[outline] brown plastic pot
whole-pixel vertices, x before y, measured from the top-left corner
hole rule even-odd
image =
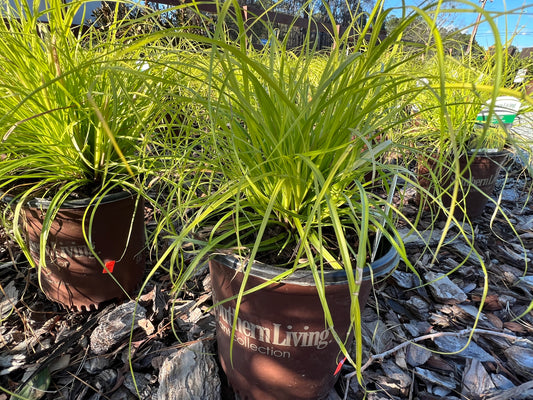
[[[533,96],[533,80],[532,80],[527,83],[526,82],[525,89],[526,93],[531,96],[532,94]]]
[[[236,304],[235,300],[223,301],[237,294],[242,282],[242,265],[234,256],[216,255],[209,263],[217,321],[217,339],[219,359],[228,379],[229,384],[242,400],[298,400],[321,399],[328,395],[338,377],[334,373],[343,356],[325,321],[323,310],[311,272],[307,270],[298,270],[281,282],[244,296],[238,315],[231,361],[230,354],[231,333]],[[351,341],[347,334],[350,323],[350,297],[345,271],[325,271],[324,276],[326,284],[326,296],[336,331],[343,340]],[[252,267],[246,287],[251,288],[277,276],[285,270],[255,262]],[[398,264],[399,256],[393,246],[371,265],[374,279],[389,273]],[[370,269],[366,268],[359,296],[360,307],[364,308],[371,289]]]
[[[460,157],[459,162],[461,170],[465,170],[461,180],[456,204],[454,214],[455,218],[462,218],[465,214],[470,219],[474,219],[482,215],[488,201],[488,197],[492,196],[501,168],[508,158],[508,152],[497,152],[493,153],[477,153],[467,170],[469,158],[464,155]],[[435,162],[431,160],[418,167],[418,179],[421,186],[432,191],[430,182],[428,178],[429,174],[428,168],[435,168]],[[452,200],[450,193],[453,189],[453,181],[456,177],[455,173],[449,172],[448,176],[443,177],[441,185],[443,188],[447,188],[448,192],[442,196],[442,202],[445,207],[450,207]],[[431,203],[427,206],[431,209]],[[429,202],[430,198],[425,200]]]
[[[123,192],[104,196],[97,207],[88,199],[65,202],[59,210],[52,224],[46,248],[46,267],[39,267],[42,289],[48,298],[61,304],[68,308],[78,310],[98,308],[100,304],[115,299],[122,299],[136,290],[143,278],[145,266],[144,248],[145,244],[143,200],[132,196],[128,193]],[[39,241],[43,227],[43,221],[49,202],[41,200],[31,201],[25,208],[23,217],[26,240],[31,256],[35,263],[39,265],[40,246]],[[82,223],[85,214],[85,233],[89,235],[88,224],[94,211],[90,238],[96,258],[84,238]]]

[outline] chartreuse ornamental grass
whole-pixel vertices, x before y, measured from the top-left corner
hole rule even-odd
[[[63,2],[54,0],[30,3],[25,0],[0,0],[1,17],[0,22],[0,199],[5,202],[2,208],[2,223],[8,233],[12,233],[26,255],[30,264],[39,268],[37,275],[41,278],[41,269],[46,267],[46,255],[54,248],[49,242],[50,229],[59,209],[67,200],[84,199],[96,209],[105,194],[123,191],[129,192],[136,200],[136,208],[140,207],[142,197],[157,210],[159,203],[164,201],[165,186],[179,175],[179,150],[187,150],[186,135],[198,133],[191,129],[192,123],[166,117],[177,109],[197,110],[187,101],[191,96],[181,96],[179,107],[168,101],[169,96],[177,97],[182,80],[187,78],[186,74],[167,67],[164,57],[168,44],[162,36],[137,34],[136,24],[151,22],[151,15],[145,14],[137,20],[115,18],[104,31],[92,29],[71,31],[74,15],[85,6],[83,1]],[[39,244],[40,261],[33,261],[25,239],[22,224],[25,205],[34,198],[48,200],[50,206],[41,209],[44,216],[44,225]],[[95,258],[100,259],[90,238],[94,213],[87,211],[83,219],[86,244]],[[181,136],[173,136],[173,130],[180,128]],[[156,188],[162,195],[151,195]],[[151,244],[156,247],[157,233]],[[131,215],[130,230],[135,218]]]
[[[179,183],[188,187],[188,198],[179,198],[179,207],[164,214],[171,220],[173,215],[186,217],[179,230],[169,224],[174,240],[166,254],[172,259],[171,274],[178,292],[211,252],[231,250],[245,259],[244,282],[248,279],[250,266],[266,252],[289,255],[281,262],[287,270],[272,281],[279,281],[296,269],[307,268],[313,272],[328,328],[335,334],[321,276],[325,268],[341,268],[346,271],[350,287],[351,316],[357,351],[355,365],[360,366],[362,357],[361,312],[357,299],[364,266],[372,260],[377,237],[395,246],[406,265],[411,267],[396,222],[402,218],[418,234],[418,229],[392,201],[399,178],[417,187],[417,180],[404,164],[386,162],[391,154],[396,154],[402,145],[391,133],[401,128],[406,118],[400,114],[418,94],[435,96],[438,129],[447,130],[448,100],[447,91],[451,88],[467,88],[474,83],[446,84],[448,64],[439,34],[433,30],[435,44],[416,53],[403,52],[401,42],[403,31],[419,14],[431,28],[440,12],[483,12],[477,4],[461,0],[459,10],[450,2],[439,2],[422,9],[417,8],[380,42],[377,35],[391,11],[378,1],[356,41],[350,41],[350,29],[344,36],[334,36],[336,46],[326,55],[317,52],[309,35],[298,51],[290,51],[267,24],[270,45],[260,50],[253,49],[246,39],[246,27],[239,14],[231,21],[240,31],[236,40],[229,39],[223,16],[231,20],[230,6],[238,8],[236,2],[219,3],[219,18],[211,37],[202,37],[185,34],[189,40],[196,40],[205,49],[198,70],[205,74],[209,96],[197,93],[196,101],[208,110],[210,127],[201,153],[194,153],[187,176]],[[434,55],[435,81],[427,85],[416,85],[429,74],[408,68],[420,56]],[[496,98],[501,82],[501,66],[497,60],[491,85],[483,85],[488,98]],[[461,145],[457,134],[450,128],[448,141],[452,157],[459,157]],[[482,261],[466,231],[460,229],[460,235],[472,249],[472,254]],[[240,303],[246,294],[243,285],[237,296],[236,320]],[[454,218],[450,214],[436,256]],[[497,29],[489,14],[485,14],[497,38]],[[335,336],[343,353],[348,354],[344,343]],[[496,56],[501,55],[501,43],[497,41]],[[183,185],[173,193],[178,197]],[[190,196],[192,189],[199,197]]]
[[[418,94],[412,101],[417,114],[413,120],[417,122],[412,129],[398,136],[398,140],[403,140],[407,143],[426,152],[437,149],[446,156],[453,148],[452,144],[456,143],[459,151],[466,153],[474,150],[491,151],[501,151],[505,146],[512,147],[519,146],[525,139],[514,135],[502,125],[496,126],[480,123],[478,117],[482,111],[487,108],[487,102],[495,102],[494,91],[498,75],[505,77],[515,72],[503,68],[510,64],[496,62],[496,56],[488,54],[483,58],[466,55],[453,57],[448,55],[444,55],[444,76],[440,75],[438,55],[429,58],[419,66],[422,78],[417,82],[417,86],[425,86],[427,90],[417,92]],[[497,119],[493,108],[488,110],[493,120]],[[442,79],[443,91],[436,90]]]
[[[132,20],[115,21],[105,33],[89,29],[74,33],[71,29],[74,15],[83,6],[84,2],[72,2],[67,5],[55,0],[44,3],[44,10],[32,9],[28,1],[1,2],[6,17],[0,20],[0,131],[0,188],[2,199],[12,202],[12,207],[4,208],[3,223],[13,228],[13,234],[33,265],[20,225],[23,205],[32,198],[45,198],[51,203],[46,210],[43,230],[40,240],[40,268],[46,265],[45,256],[49,230],[58,210],[66,200],[89,198],[94,205],[102,195],[115,191],[124,190],[151,201],[145,190],[154,180],[165,181],[170,155],[166,152],[154,152],[156,141],[153,133],[167,125],[163,118],[171,106],[165,100],[168,88],[161,84],[164,67],[155,64],[147,70],[143,69],[141,60],[153,38],[143,35],[126,34],[132,26]],[[159,149],[167,144],[159,135],[157,142]],[[88,214],[84,221],[90,232],[91,218]]]
[[[65,12],[43,11],[41,17],[48,17],[49,24],[39,22],[37,13],[31,14],[26,3],[16,3],[24,9],[15,10],[19,19],[2,20],[2,26],[0,82],[4,93],[1,122],[3,129],[2,150],[13,162],[2,162],[2,184],[8,182],[6,176],[16,175],[11,180],[23,179],[18,172],[25,169],[33,171],[28,178],[33,181],[46,178],[39,188],[43,191],[57,190],[65,182],[75,180],[74,187],[62,189],[66,193],[81,189],[91,195],[114,179],[118,180],[125,176],[132,177],[139,173],[128,162],[142,152],[145,133],[155,121],[154,116],[158,99],[152,91],[151,83],[139,74],[137,62],[140,58],[141,48],[129,46],[122,40],[108,35],[103,43],[98,37],[90,34],[76,36],[70,29],[76,6],[64,7],[51,1],[50,7],[58,7]],[[17,166],[18,161],[24,168]]]
[[[361,314],[358,299],[363,267],[373,260],[377,242],[389,242],[399,253],[404,263],[416,273],[405,251],[397,225],[401,219],[418,235],[418,228],[392,200],[403,181],[417,187],[417,180],[405,164],[388,162],[405,145],[391,133],[401,131],[407,119],[401,113],[418,97],[430,96],[436,102],[422,111],[436,110],[435,127],[445,139],[457,169],[462,143],[451,121],[449,90],[482,90],[484,99],[494,99],[499,93],[520,95],[527,102],[532,99],[513,90],[502,91],[502,48],[495,22],[475,3],[467,1],[441,1],[423,8],[410,7],[411,12],[380,42],[377,35],[392,11],[377,1],[355,41],[351,40],[357,18],[343,36],[333,33],[336,45],[327,55],[317,51],[308,33],[301,48],[291,51],[266,22],[270,45],[258,51],[249,46],[242,14],[229,12],[230,6],[239,9],[236,1],[218,2],[219,18],[205,37],[184,29],[162,31],[146,36],[112,34],[134,25],[134,21],[120,21],[99,41],[96,32],[75,36],[69,29],[76,7],[51,0],[49,7],[64,13],[48,11],[49,27],[37,22],[37,12],[32,16],[26,3],[19,3],[20,22],[1,23],[0,49],[1,139],[0,188],[24,199],[33,194],[53,194],[49,222],[62,201],[75,193],[101,194],[118,185],[145,195],[144,186],[155,187],[160,178],[168,184],[157,196],[159,221],[156,236],[167,235],[171,242],[150,274],[170,260],[170,273],[176,294],[212,252],[230,250],[246,260],[244,283],[248,280],[251,264],[269,251],[287,271],[271,281],[278,281],[300,268],[312,270],[327,324],[347,357],[347,347],[335,332],[322,278],[324,269],[345,269],[349,283],[352,325],[357,351],[354,363],[359,371],[362,359]],[[458,13],[466,11],[481,12],[490,24],[496,41],[495,65],[489,83],[458,79],[448,82],[450,64],[437,29],[431,30],[435,44],[415,52],[404,52],[401,43],[404,30],[419,15],[431,29],[442,11]],[[423,55],[434,62],[432,72],[414,70],[409,67]],[[459,233],[479,259],[485,276],[487,272],[470,236],[459,227]],[[438,249],[428,249],[437,255],[454,218],[451,210]],[[226,21],[237,27],[238,37],[230,40]],[[245,292],[243,284],[238,294],[235,321]],[[138,65],[142,53],[150,68],[144,71]],[[472,105],[482,99],[473,91]],[[489,286],[485,279],[482,305]],[[45,248],[46,238],[43,234],[41,250]],[[445,207],[436,199],[436,207]]]
[[[479,151],[507,149],[524,161],[524,167],[531,171],[531,152],[533,148],[531,140],[508,130],[501,126],[492,127],[488,124],[479,124],[476,118],[487,102],[491,102],[486,119],[490,121],[496,118],[494,108],[498,96],[511,96],[521,101],[523,111],[531,110],[533,99],[520,87],[505,87],[515,72],[501,41],[494,19],[475,4],[467,1],[459,1],[466,9],[471,7],[487,21],[493,33],[495,45],[482,59],[471,54],[458,57],[451,57],[447,55],[438,32],[434,32],[435,45],[429,53],[430,56],[420,60],[420,69],[416,70],[419,77],[414,88],[416,96],[410,99],[416,106],[416,115],[411,119],[406,117],[408,130],[396,130],[393,140],[399,144],[407,144],[404,154],[409,154],[417,161],[429,156],[438,157],[435,170],[452,172],[457,176],[461,176],[466,171],[461,169],[459,161],[460,156],[467,154],[470,163]],[[442,206],[440,197],[420,187],[418,189],[431,198],[432,204],[447,216],[445,223],[444,233],[453,225],[461,230],[461,236],[468,237],[461,228],[462,224],[454,218],[453,213],[461,181],[456,178],[451,188],[444,188],[439,182],[440,174],[432,174],[431,180],[436,192],[441,193],[448,190],[452,197],[452,206],[448,209]],[[462,13],[465,9],[447,10],[449,2],[441,2],[442,12]],[[445,235],[442,235],[438,246],[432,250],[435,257],[446,242]],[[510,227],[516,234],[512,223],[496,203],[497,212],[506,219]],[[524,250],[524,265],[527,270],[527,258]],[[487,272],[482,262],[481,266],[486,276]],[[488,282],[486,278],[484,288],[486,293]],[[475,237],[467,241],[473,244]],[[425,86],[425,90],[416,90]]]
[[[529,169],[533,142],[530,138],[517,134],[502,123],[481,123],[478,117],[483,110],[488,114],[485,118],[490,121],[497,121],[499,117],[495,113],[494,106],[499,95],[510,95],[522,101],[524,111],[528,109],[531,98],[519,90],[505,88],[501,86],[515,73],[507,59],[509,55],[497,48],[493,55],[489,52],[483,57],[465,55],[452,57],[438,52],[419,65],[421,77],[416,84],[418,88],[424,86],[427,90],[417,91],[416,97],[412,99],[416,112],[406,124],[406,129],[397,131],[394,140],[407,146],[406,154],[419,164],[426,165],[428,160],[438,159],[437,165],[428,167],[434,189],[428,192],[425,188],[420,190],[435,204],[440,202],[443,196],[451,195],[453,199],[449,210],[441,209],[448,216],[447,223],[457,223],[452,216],[459,190],[460,179],[454,179],[449,187],[444,187],[441,182],[446,182],[445,176],[463,176],[478,153],[495,153],[503,151],[510,152],[524,161],[524,167]],[[489,200],[496,203],[496,208],[493,218],[497,213],[507,219],[504,212],[499,206],[499,201]],[[467,167],[461,167],[459,161],[460,155],[469,158]],[[440,68],[440,60],[444,60],[444,68]],[[509,220],[510,229],[514,230]]]

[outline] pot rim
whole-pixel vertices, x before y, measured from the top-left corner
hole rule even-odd
[[[363,281],[365,281],[381,277],[389,273],[396,267],[400,260],[399,254],[395,247],[389,244],[390,246],[389,250],[382,256],[363,268]],[[270,280],[287,271],[287,269],[266,264],[255,260],[250,271],[252,275],[266,280]],[[294,271],[280,282],[304,286],[314,286],[315,282],[312,273],[307,267]],[[216,261],[236,271],[242,269],[242,262],[235,254],[216,253],[211,257]],[[321,273],[325,283],[329,285],[346,284],[347,281],[346,272],[343,268],[342,270],[328,270]]]
[[[87,197],[79,199],[66,200],[60,205],[59,209],[75,209],[86,208],[91,205],[100,205],[110,203],[132,197],[135,195],[125,190],[121,190],[121,191],[109,193],[92,197]],[[25,205],[26,208],[47,209],[50,207],[51,201],[46,198],[35,197],[27,201]],[[18,199],[12,196],[7,195],[0,198],[8,204],[14,203],[18,203]]]
[[[471,156],[475,154],[476,157],[489,157],[487,158],[498,157],[507,156],[511,154],[511,152],[507,149],[478,149],[480,150],[474,149],[470,149],[472,150],[468,150],[467,155]],[[494,151],[488,151],[490,150],[496,150]]]

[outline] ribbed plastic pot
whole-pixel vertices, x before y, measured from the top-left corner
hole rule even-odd
[[[39,268],[42,288],[48,298],[70,309],[81,310],[97,309],[100,304],[115,299],[123,299],[136,290],[143,278],[145,267],[144,247],[145,243],[144,220],[144,202],[128,193],[123,192],[104,196],[94,211],[95,203],[85,199],[65,202],[59,210],[52,224],[46,248],[46,268]],[[40,247],[39,240],[43,227],[44,216],[50,203],[43,200],[36,200],[29,203],[24,209],[24,229],[31,256],[37,265],[39,264]],[[85,234],[89,235],[88,224],[94,210],[91,232],[89,238],[97,257],[91,251],[84,237],[82,222],[85,214]]]
[[[454,214],[456,218],[462,218],[466,212],[469,219],[475,219],[482,215],[488,200],[488,196],[492,196],[501,168],[508,158],[508,152],[498,152],[494,153],[477,153],[469,167],[462,176],[462,183],[459,190],[456,204]],[[427,178],[429,173],[427,167],[419,166],[419,183],[428,190],[430,184]],[[461,156],[459,160],[461,170],[464,170],[468,164],[468,156]],[[445,207],[450,207],[451,203],[451,196],[447,195],[442,195],[442,202]],[[452,178],[448,177],[443,179],[442,186],[449,187],[453,184]],[[431,163],[426,163],[431,168]],[[432,204],[427,204],[430,208]]]
[[[311,272],[307,270],[299,270],[281,282],[244,296],[238,315],[234,338],[232,361],[230,357],[230,342],[236,304],[235,300],[223,301],[237,294],[242,282],[242,264],[233,256],[217,255],[209,262],[217,321],[217,339],[219,360],[232,388],[243,400],[298,400],[321,399],[327,396],[338,378],[334,373],[343,356],[325,321],[323,310]],[[336,331],[345,341],[350,324],[350,297],[345,271],[325,271],[326,295]],[[372,263],[372,275],[375,280],[390,272],[398,263],[399,255],[392,246],[383,256]],[[285,270],[259,263],[254,263],[246,287],[251,288],[263,283]],[[359,297],[360,308],[364,308],[371,289],[371,271],[366,267]]]

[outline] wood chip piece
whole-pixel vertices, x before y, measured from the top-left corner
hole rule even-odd
[[[431,291],[436,300],[445,304],[454,304],[461,303],[467,300],[466,294],[447,276],[445,274],[432,272],[430,271],[424,275],[425,278],[429,285]]]
[[[0,376],[9,374],[11,372],[21,367],[25,364],[26,356],[23,354],[8,354],[4,355],[0,355],[0,370]]]
[[[414,233],[408,228],[397,229],[402,237],[403,242],[406,247],[424,247],[427,245],[431,247],[438,243],[442,235],[442,229],[427,229],[429,230]]]
[[[468,338],[452,336],[441,336],[434,339],[435,344],[438,346],[439,350],[445,353],[450,353],[455,356],[467,358],[477,358],[480,362],[485,362],[489,361],[494,362],[495,360],[493,356],[488,353],[473,341],[468,342]]]
[[[453,376],[453,374],[446,375],[427,370],[416,366],[415,370],[415,374],[425,381],[430,383],[434,385],[438,385],[450,390],[454,390],[457,385]]]
[[[138,321],[146,318],[146,310],[139,304],[136,305],[134,301],[131,301],[118,306],[112,311],[102,316],[101,320],[91,334],[90,339],[90,346],[93,353],[97,355],[104,354],[123,340],[128,337],[131,331],[133,319],[135,316],[135,326],[138,327]]]
[[[508,321],[503,323],[504,328],[505,328],[513,332],[518,333],[526,334],[528,331],[524,326],[519,323],[512,321]]]
[[[497,390],[506,390],[514,388],[515,386],[512,381],[508,379],[508,378],[501,374],[491,374],[491,378]]]
[[[95,357],[88,357],[83,364],[83,368],[90,374],[95,374],[99,372],[104,369],[108,368],[111,364],[112,360],[108,357],[104,356],[97,356]]]
[[[94,386],[102,392],[107,392],[111,390],[114,386],[118,378],[118,374],[116,370],[112,369],[105,369],[96,376],[94,380]]]
[[[504,350],[504,352],[507,358],[507,361],[510,367],[509,369],[517,374],[525,377],[533,381],[533,350],[529,348],[514,345]]]
[[[415,274],[407,272],[396,270],[392,272],[392,278],[400,288],[407,289],[411,289],[415,287],[418,280],[418,279]]]
[[[1,290],[0,291],[0,321],[4,320],[11,312],[13,308],[18,303],[19,297],[19,293],[15,286],[15,281],[10,281],[5,287],[1,288],[1,283],[0,286]]]
[[[166,359],[163,364],[159,373],[159,381],[160,385],[157,394],[157,400],[177,400],[188,399],[219,400],[221,395],[221,387],[220,380],[217,373],[218,369],[215,359],[209,352],[203,341],[198,341],[182,349],[178,350]]]
[[[462,239],[458,239],[453,241],[451,245],[448,248],[463,257],[468,258],[468,262],[477,266],[482,266],[480,261],[472,250],[470,246],[466,244]]]
[[[501,319],[494,314],[492,313],[486,313],[485,316],[486,316],[488,321],[495,327],[498,329],[502,329],[503,327],[503,323]]]
[[[413,367],[421,366],[421,365],[425,364],[427,360],[431,357],[432,353],[431,351],[419,345],[412,344],[407,347],[406,356],[406,360],[409,365]]]
[[[398,384],[400,388],[406,388],[410,386],[412,381],[411,375],[407,373],[394,362],[392,360],[388,360],[382,364],[382,368],[386,376],[393,380]]]
[[[495,386],[486,370],[478,359],[472,358],[466,360],[465,368],[463,373],[462,382],[462,394],[468,398],[473,397],[477,398],[486,393],[496,388]]]
[[[517,387],[510,389],[498,392],[486,398],[486,400],[529,400],[533,398],[533,381],[529,381]]]
[[[436,354],[432,354],[430,358],[427,360],[425,365],[429,368],[430,368],[441,371],[446,371],[451,372],[456,370],[456,366],[455,363],[450,360],[445,359]]]
[[[425,300],[418,296],[414,295],[409,298],[405,303],[405,305],[409,310],[412,313],[420,320],[426,320],[429,315],[430,306]]]

